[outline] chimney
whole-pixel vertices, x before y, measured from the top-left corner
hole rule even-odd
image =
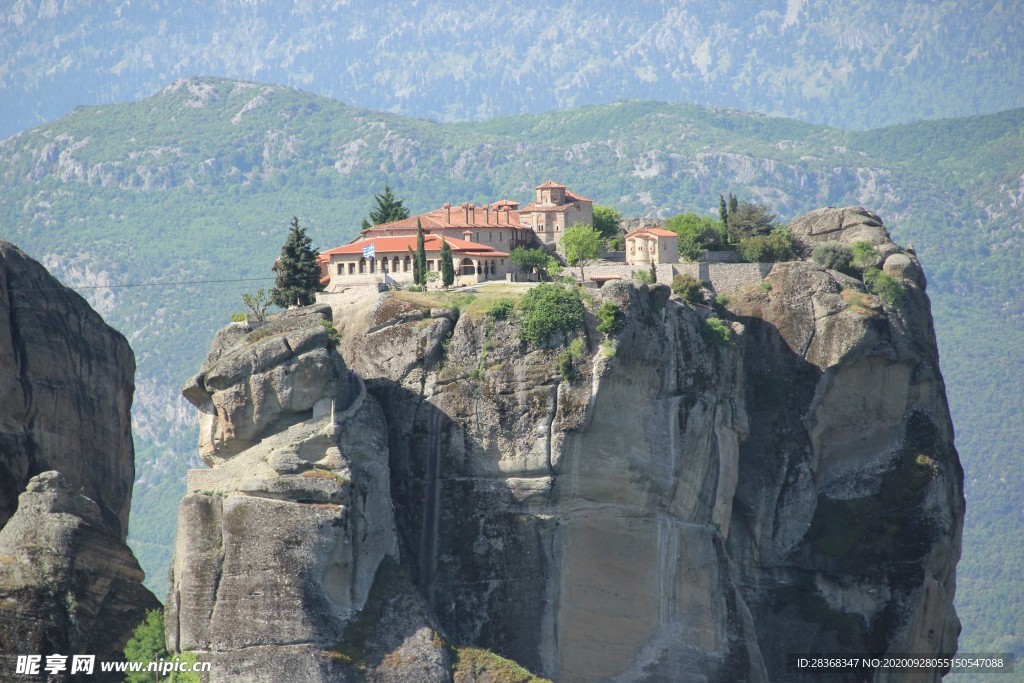
[[[464,217],[464,222],[469,224],[469,203],[463,203],[462,206]]]
[[[484,207],[485,217],[485,222],[486,224],[490,224],[490,207],[491,206],[487,205]]]
[[[451,207],[450,203],[445,203],[442,208],[445,209],[446,217],[445,221],[447,225],[451,223]]]
[[[474,225],[476,224],[476,209],[475,204],[471,203],[470,202],[469,207],[470,222]]]
[[[464,238],[467,242],[472,242],[472,236],[473,234],[471,230],[467,230],[463,232]]]

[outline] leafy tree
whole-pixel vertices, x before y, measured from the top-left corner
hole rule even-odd
[[[777,228],[767,235],[756,235],[745,238],[740,241],[739,248],[740,255],[745,261],[754,263],[761,262],[773,262],[791,260],[793,256],[793,244],[791,234],[788,228]]]
[[[715,317],[709,317],[705,321],[701,331],[702,336],[709,345],[716,346],[731,346],[733,343],[731,328],[723,321],[719,318]]]
[[[842,271],[848,269],[854,256],[854,250],[850,245],[838,242],[823,242],[815,246],[812,253],[812,260],[826,268]]]
[[[442,284],[446,290],[454,283],[455,275],[455,271],[451,249],[446,240],[442,239],[442,245],[440,255]]]
[[[553,259],[547,250],[543,248],[537,248],[529,249],[520,246],[513,249],[508,259],[515,264],[527,268],[536,268],[540,273],[542,278],[546,277],[550,264]]]
[[[622,217],[621,213],[613,207],[602,205],[595,205],[593,208],[593,225],[595,230],[605,239],[609,239],[613,238],[618,234],[619,228],[619,223]]]
[[[776,216],[764,205],[744,201],[739,203],[735,209],[730,208],[728,216],[728,229],[729,235],[732,239],[739,240],[748,237],[760,235],[767,235],[781,226],[776,220]]]
[[[709,217],[699,215],[693,212],[686,212],[672,217],[666,223],[665,227],[678,235],[679,250],[680,256],[687,260],[694,261],[698,259],[701,248],[707,244],[726,241],[726,231],[723,224]]]
[[[408,210],[403,206],[403,200],[396,199],[390,187],[386,185],[383,192],[375,195],[376,208],[370,212],[369,220],[374,225],[380,225],[380,224],[408,218],[409,214]]]
[[[546,343],[553,333],[561,332],[568,335],[584,329],[585,313],[578,289],[574,286],[567,287],[548,283],[542,283],[527,292],[523,297],[520,304],[521,321],[520,330],[520,338],[524,341],[540,346]]]
[[[576,223],[564,231],[561,243],[567,263],[572,266],[580,266],[581,280],[584,279],[584,266],[597,258],[601,251],[602,241],[601,236],[594,228]]]
[[[297,217],[293,217],[289,234],[282,248],[281,253],[275,268],[277,274],[275,286],[271,293],[272,302],[284,309],[292,305],[304,306],[314,302],[316,293],[322,290],[320,283],[321,269],[317,257],[318,255],[304,229],[300,225]]]
[[[248,316],[257,321],[263,321],[266,316],[266,311],[273,302],[270,296],[265,289],[261,288],[255,294],[245,293],[242,296],[243,304],[248,311]]]

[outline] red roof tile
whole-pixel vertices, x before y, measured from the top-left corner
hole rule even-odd
[[[552,180],[550,180],[536,187],[536,189],[547,189],[560,188],[564,189],[566,186],[555,182]]]
[[[633,237],[640,237],[646,235],[661,237],[678,237],[677,233],[672,231],[660,228],[651,227],[649,228],[640,228],[626,235],[626,239]]]
[[[376,253],[392,255],[399,254],[403,255],[408,254],[409,249],[415,250],[417,245],[416,235],[402,236],[369,237],[365,239],[325,251],[320,255],[329,259],[331,255],[361,255],[363,248],[373,245]],[[455,254],[503,258],[508,256],[507,252],[502,252],[485,245],[450,237],[444,237]],[[442,238],[436,235],[424,234],[424,249],[429,252],[440,252]]]

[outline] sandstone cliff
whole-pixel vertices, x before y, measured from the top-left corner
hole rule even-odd
[[[330,316],[323,308],[285,313],[267,328],[232,327],[221,333],[200,376],[185,391],[203,412],[200,450],[214,469],[190,474],[190,494],[182,504],[169,629],[181,648],[232,656],[217,680],[267,680],[245,668],[268,652],[319,651],[315,680],[452,680],[449,643],[487,648],[557,681],[775,681],[799,679],[786,666],[787,653],[952,653],[959,627],[952,605],[963,512],[962,483],[919,263],[891,242],[877,217],[861,209],[828,209],[794,222],[793,231],[802,250],[819,240],[872,240],[885,270],[899,279],[904,296],[891,304],[868,293],[858,279],[803,261],[774,265],[764,284],[738,292],[722,315],[732,327],[728,344],[707,333],[707,311],[678,301],[664,285],[613,283],[591,293],[590,311],[609,301],[622,310],[624,326],[604,345],[589,314],[585,356],[569,374],[558,369],[558,343],[542,349],[519,342],[517,322],[387,294],[347,299],[332,312],[342,343],[299,341],[320,334],[314,321]],[[307,472],[343,473],[312,492],[294,483]],[[304,374],[301,348],[324,349],[318,372]],[[875,675],[875,680],[936,680],[931,673]],[[367,646],[367,623],[390,625]],[[348,367],[357,372],[352,383],[338,381]],[[864,680],[860,671],[834,680]]]
[[[146,610],[160,605],[142,583],[144,575],[125,542],[134,472],[134,458],[130,428],[134,359],[126,339],[104,323],[80,296],[65,288],[38,264],[12,245],[0,241],[0,453],[0,627],[0,651],[9,654],[96,654],[101,660],[121,660],[123,646]],[[13,676],[14,659],[4,660],[5,676]]]

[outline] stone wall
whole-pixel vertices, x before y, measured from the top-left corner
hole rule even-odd
[[[716,293],[736,292],[752,286],[757,286],[771,271],[774,264],[768,263],[705,263],[688,262],[676,264],[659,264],[656,270],[658,282],[669,284],[676,274],[687,273],[692,275],[702,282],[709,282]],[[632,278],[634,273],[640,271],[647,272],[650,268],[643,266],[633,266],[621,264],[599,263],[586,268],[586,278],[618,276],[625,280]],[[578,269],[566,269],[576,275]]]

